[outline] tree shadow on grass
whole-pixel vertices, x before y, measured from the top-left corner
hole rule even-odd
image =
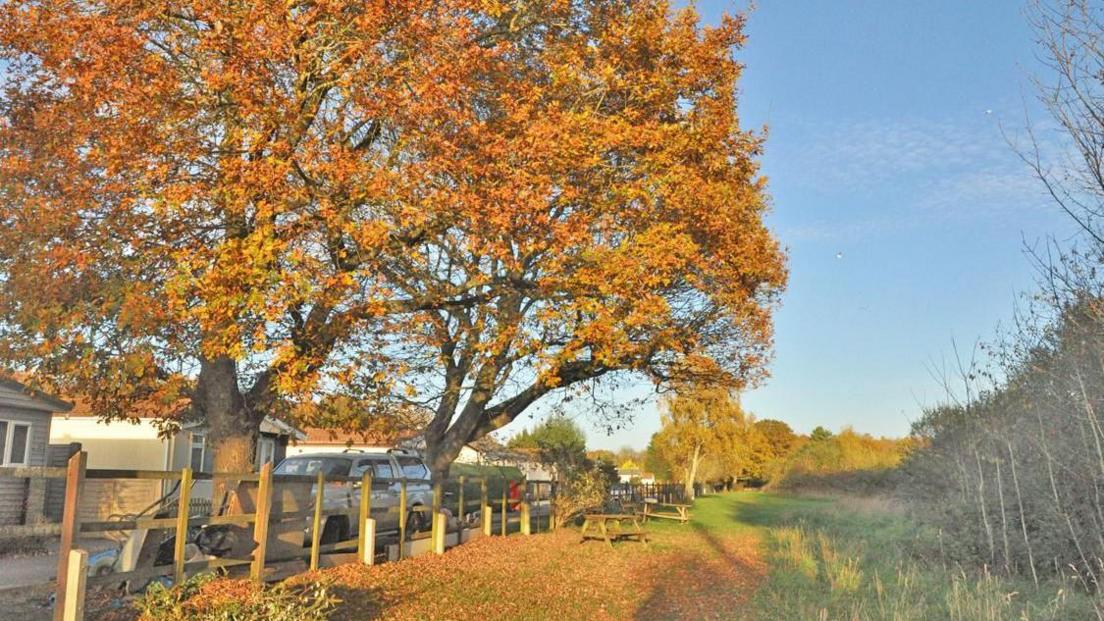
[[[331,621],[371,621],[381,617],[386,606],[379,588],[361,586],[336,585],[330,590],[340,601],[336,610],[327,617]]]
[[[654,621],[662,619],[736,619],[746,617],[744,607],[764,573],[764,567],[758,558],[758,544],[754,537],[746,533],[720,537],[703,525],[691,522],[687,532],[676,535],[672,543],[679,551],[664,557],[656,566],[650,568],[651,575],[642,577],[641,583],[650,586],[651,591],[633,618],[639,621]]]
[[[763,494],[761,495],[731,498],[732,506],[729,514],[734,521],[743,525],[757,527],[780,527],[796,525],[809,515],[834,502],[832,499],[779,497]]]

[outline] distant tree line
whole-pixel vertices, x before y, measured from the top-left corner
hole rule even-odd
[[[653,436],[645,454],[645,464],[659,479],[682,482],[690,496],[696,483],[727,489],[737,486],[765,486],[781,489],[809,491],[835,486],[854,492],[860,479],[871,492],[882,492],[889,471],[899,465],[915,442],[910,439],[877,438],[846,429],[837,434],[818,426],[807,436],[797,434],[784,422],[770,419],[756,420],[753,415],[744,411],[734,393],[716,386],[686,385],[661,401],[661,429]]]

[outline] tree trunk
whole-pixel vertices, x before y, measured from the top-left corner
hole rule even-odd
[[[458,455],[465,444],[454,430],[445,430],[442,434],[432,426],[425,433],[426,448],[425,453],[425,462],[431,473],[431,478],[434,483],[447,481],[451,465]]]
[[[687,500],[693,500],[695,496],[694,484],[701,458],[701,446],[696,444],[687,469],[686,481],[684,483],[684,492]]]
[[[258,436],[261,417],[247,411],[238,383],[236,363],[227,357],[202,362],[197,388],[196,404],[202,412],[208,427],[208,450],[212,451],[214,472],[249,472],[253,471],[255,441]]]

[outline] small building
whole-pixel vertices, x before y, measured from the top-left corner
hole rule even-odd
[[[626,460],[617,468],[618,474],[619,482],[624,484],[629,483],[642,483],[642,476],[644,473],[641,467],[631,460]]]
[[[51,419],[54,414],[69,411],[73,408],[72,404],[46,393],[31,389],[14,379],[0,378],[0,467],[47,466],[47,446],[51,431]],[[46,485],[44,479],[26,479],[4,478],[0,480],[0,525],[31,524],[42,521],[45,511]]]
[[[494,460],[496,456],[503,454],[507,449],[499,442],[494,437],[487,435],[462,447],[460,452],[455,462],[478,465],[489,465],[489,462]]]
[[[555,477],[555,469],[552,465],[543,463],[536,450],[509,449],[490,436],[486,436],[465,446],[455,462],[489,466],[514,467],[521,471],[526,479],[532,481],[552,481]]]
[[[166,432],[160,423],[165,419],[155,415],[156,407],[145,405],[139,407],[140,415],[132,419],[106,422],[92,414],[88,405],[79,401],[71,412],[54,415],[49,432],[50,444],[78,444],[87,454],[87,468],[94,469],[150,470],[179,470],[190,466],[195,472],[210,472],[213,467],[213,453],[207,440],[207,427],[201,423],[183,423],[175,430]],[[144,479],[123,480],[88,480],[82,490],[81,519],[100,519],[141,511],[174,489],[175,482]],[[305,437],[302,432],[281,420],[266,416],[261,423],[255,453],[255,469],[268,462],[279,462],[285,455],[288,445],[293,438]],[[195,481],[191,497],[199,502],[211,499],[211,481]]]

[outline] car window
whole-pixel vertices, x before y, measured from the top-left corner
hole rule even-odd
[[[386,478],[384,479],[396,478],[389,460],[373,460],[375,471],[375,476],[379,478]]]
[[[300,475],[315,475],[320,468],[329,476],[348,476],[351,460],[340,458],[316,457],[292,457],[285,460],[273,471],[277,474]]]
[[[364,473],[372,468],[372,460],[362,459],[357,461],[351,470],[350,475],[352,477],[361,477]],[[376,474],[372,471],[373,476]]]
[[[428,479],[429,475],[428,470],[420,459],[416,457],[399,457],[398,461],[403,472],[403,477],[414,479]]]

